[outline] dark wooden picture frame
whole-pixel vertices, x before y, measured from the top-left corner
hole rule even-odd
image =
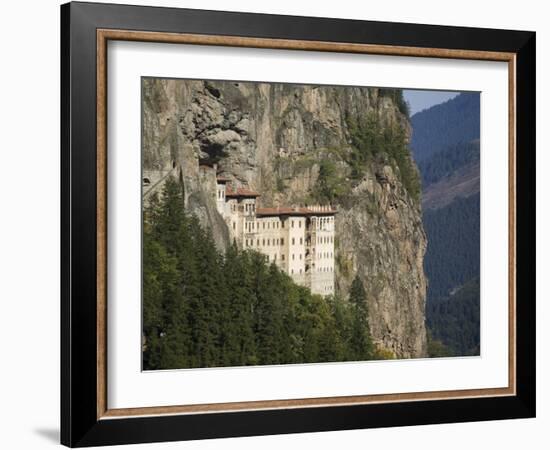
[[[535,34],[531,32],[360,21],[86,3],[69,3],[61,7],[61,312],[61,442],[71,447],[286,433],[535,417]],[[337,397],[208,405],[201,407],[177,406],[128,410],[109,410],[106,401],[106,270],[106,133],[106,45],[109,40],[121,40],[374,54],[507,61],[509,69],[509,252],[510,258],[509,311],[509,388],[351,397]]]

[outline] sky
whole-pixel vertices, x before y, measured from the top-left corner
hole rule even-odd
[[[411,116],[418,112],[437,104],[444,102],[457,96],[460,92],[452,91],[441,91],[419,90],[409,90],[407,89],[403,91],[405,100],[409,103]]]

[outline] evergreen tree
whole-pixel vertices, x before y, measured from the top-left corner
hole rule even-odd
[[[237,246],[233,243],[226,253],[223,265],[223,272],[226,280],[225,284],[227,292],[226,301],[222,313],[221,345],[223,346],[222,365],[244,365],[257,363],[253,326],[253,294],[250,288],[252,275],[250,268],[249,255],[240,255]]]
[[[235,243],[223,253],[216,248],[210,230],[203,228],[196,216],[185,212],[182,180],[168,179],[160,199],[153,196],[144,211],[143,224],[143,366],[145,370],[265,364],[279,364],[373,359],[373,347],[369,329],[367,303],[364,289],[359,278],[354,279],[348,302],[336,297],[322,297],[297,284],[274,264],[269,264],[264,255],[254,251],[240,251]]]
[[[354,279],[351,286],[349,299],[354,308],[353,321],[352,323],[350,349],[354,359],[361,360],[371,359],[373,355],[373,346],[370,334],[370,328],[368,320],[368,306],[365,291],[362,282],[357,275]]]

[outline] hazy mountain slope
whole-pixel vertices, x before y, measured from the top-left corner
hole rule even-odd
[[[460,143],[466,143],[479,138],[480,134],[480,121],[479,117],[480,93],[462,93],[456,97],[443,103],[412,115],[411,122],[413,130],[411,146],[415,160],[419,163],[437,153]]]
[[[424,266],[429,280],[428,303],[436,301],[448,295],[451,291],[474,277],[479,276],[480,258],[480,247],[479,216],[480,208],[479,193],[466,198],[458,198],[448,205],[439,209],[424,211],[424,225],[428,239],[428,249],[426,254]]]
[[[412,144],[423,182],[422,204],[423,208],[423,221],[428,241],[424,266],[428,281],[427,310],[427,325],[433,341],[439,341],[446,345],[451,354],[457,355],[476,354],[479,350],[479,281],[480,259],[480,131],[479,94],[462,94],[453,99],[414,115],[411,120],[413,128]]]

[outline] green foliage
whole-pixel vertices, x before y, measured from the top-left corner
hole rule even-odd
[[[429,281],[426,312],[428,327],[430,331],[429,350],[431,356],[468,355],[479,355],[479,326],[480,216],[480,193],[464,198],[459,197],[443,208],[424,210],[423,222],[428,240],[428,246],[424,261],[424,268]],[[479,142],[480,132],[480,93],[462,93],[455,98],[418,113],[412,117],[413,132],[411,144],[425,187],[455,174],[462,167],[479,162],[480,152]]]
[[[369,355],[369,359],[373,357],[374,353],[374,349],[371,337],[370,336],[370,328],[368,320],[368,306],[365,291],[362,283],[358,276],[356,276],[353,281],[350,290],[350,302],[353,306],[353,318],[351,334],[351,350],[356,354],[365,354]]]
[[[374,359],[379,360],[387,360],[396,359],[396,355],[390,350],[386,348],[380,347],[376,347],[374,351]]]
[[[325,159],[320,161],[319,175],[316,184],[316,188],[313,190],[315,198],[314,199],[322,203],[328,202],[333,204],[338,199],[347,193],[346,183],[342,175],[340,175],[335,163],[329,159]]]
[[[381,97],[388,97],[392,99],[393,103],[397,105],[399,111],[407,117],[411,116],[410,115],[410,110],[409,105],[404,98],[402,89],[390,89],[382,88],[378,90]]]
[[[455,356],[479,355],[480,347],[480,315],[479,278],[474,278],[466,283],[449,297],[440,301],[429,304],[426,312],[427,318],[427,324],[435,341],[440,341]]]
[[[428,239],[428,245],[424,261],[424,269],[429,280],[428,305],[448,296],[451,290],[473,278],[479,276],[480,266],[480,198],[479,193],[466,198],[458,197],[450,205],[434,210],[426,210],[423,215],[423,223]]]
[[[469,164],[479,162],[480,152],[480,144],[478,139],[468,143],[459,143],[451,146],[445,150],[441,151],[422,161],[418,165],[422,178],[423,186],[426,187],[446,177],[451,175],[461,168]]]
[[[450,357],[454,356],[454,355],[450,348],[449,348],[439,340],[433,338],[430,332],[428,332],[428,356],[431,358],[446,357]]]
[[[281,178],[277,178],[276,183],[276,188],[278,192],[284,192],[285,188],[284,180]]]
[[[375,113],[370,113],[363,119],[359,121],[352,117],[347,117],[347,125],[351,140],[352,148],[346,162],[351,166],[351,177],[356,180],[362,177],[367,164],[379,156],[387,156],[398,170],[402,184],[415,202],[419,203],[421,186],[419,175],[412,160],[403,128],[396,124],[383,126]]]
[[[369,360],[375,357],[369,328],[367,303],[361,282],[356,279],[349,300],[314,295],[307,289],[297,285],[275,265],[267,263],[264,255],[253,251],[241,251],[234,244],[223,255],[217,251],[210,233],[201,226],[195,216],[185,213],[182,183],[171,179],[166,182],[161,200],[153,198],[144,213],[143,242],[143,366],[145,370],[203,367],[302,363],[357,360]]]

